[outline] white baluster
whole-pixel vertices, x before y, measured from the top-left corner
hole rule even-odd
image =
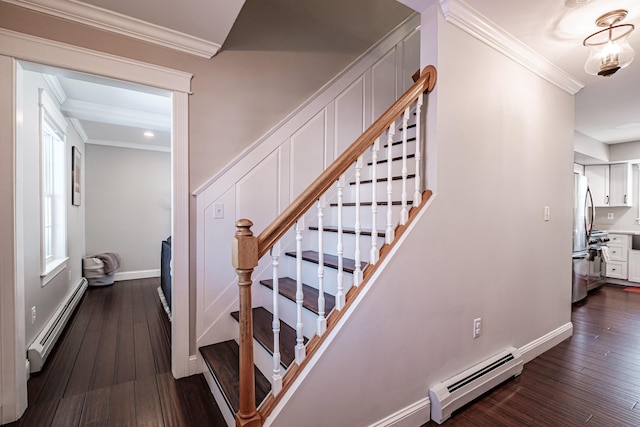
[[[318,251],[319,255],[318,266],[318,293],[319,291],[318,302],[317,335],[320,336],[326,331],[325,304],[324,287],[324,251],[323,247],[324,229],[323,219],[324,215],[324,209],[326,204],[326,200],[324,194],[319,198],[317,207],[318,229]]]
[[[337,207],[338,211],[337,228],[338,228],[337,235],[338,242],[337,243],[338,268],[337,275],[337,292],[335,296],[335,306],[337,310],[341,310],[345,304],[344,281],[343,255],[344,251],[343,236],[343,190],[345,183],[344,174],[337,180]]]
[[[280,329],[279,306],[279,276],[278,271],[280,248],[279,242],[271,248],[272,265],[273,294],[273,304],[272,308],[273,318],[272,324],[274,345],[273,360],[272,392],[276,397],[282,389],[281,360],[279,338]]]
[[[355,261],[355,268],[353,273],[354,285],[357,286],[361,283],[362,279],[361,262],[360,237],[361,232],[360,209],[360,179],[363,160],[362,155],[357,158],[356,164],[355,177],[356,181],[355,224],[355,251],[354,255]]]
[[[297,364],[300,365],[305,358],[306,354],[306,350],[304,345],[303,326],[302,314],[303,306],[303,297],[304,299],[302,284],[302,233],[304,229],[304,220],[302,216],[296,223],[296,280],[297,284],[296,297],[297,310],[296,311],[297,318],[296,329],[296,336],[295,359]]]
[[[378,209],[377,198],[377,168],[378,152],[381,139],[377,138],[372,146],[372,170],[371,174],[372,186],[372,203],[371,207],[372,221],[371,238],[370,263],[374,264],[378,261],[379,255],[377,244],[377,213]]]
[[[407,191],[407,178],[408,174],[407,157],[407,129],[410,112],[410,108],[408,106],[405,110],[403,117],[402,144],[402,202],[400,220],[400,224],[404,225],[408,219],[408,215],[407,200],[408,196]]]
[[[387,145],[387,227],[385,233],[385,242],[390,245],[394,239],[393,217],[392,206],[392,195],[393,191],[392,182],[392,160],[393,156],[392,149],[393,140],[395,133],[395,122],[392,122],[388,130]]]
[[[415,187],[413,199],[413,206],[415,207],[419,206],[422,200],[421,177],[421,137],[420,133],[421,129],[421,109],[423,102],[423,94],[421,93],[417,99],[416,108],[416,121],[415,154]]]

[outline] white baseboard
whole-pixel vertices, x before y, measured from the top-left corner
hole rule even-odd
[[[546,351],[550,349],[566,339],[572,336],[573,330],[573,326],[571,322],[568,322],[560,327],[533,341],[523,346],[519,349],[522,355],[523,362],[526,363],[532,360]]]
[[[160,277],[161,273],[160,274],[161,269],[154,269],[150,270],[144,270],[121,272],[115,273],[115,281],[126,280],[142,279],[147,278]]]
[[[377,422],[370,425],[369,427],[388,427],[392,426],[397,427],[413,427],[425,424],[430,420],[430,401],[429,397],[426,397],[400,410]]]

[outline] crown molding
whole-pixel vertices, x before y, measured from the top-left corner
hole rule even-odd
[[[66,113],[67,116],[79,119],[124,126],[143,128],[147,128],[151,130],[171,132],[171,114],[163,114],[151,113],[138,110],[128,109],[73,99],[67,99],[61,106],[62,111]]]
[[[112,147],[142,150],[150,151],[171,153],[171,147],[167,147],[158,145],[151,145],[131,143],[118,141],[100,140],[94,140],[90,139],[86,141],[86,144],[95,145],[108,146]]]
[[[189,54],[209,59],[213,57],[221,48],[220,44],[193,36],[115,12],[75,0],[1,0],[5,2],[93,27],[129,37]]]
[[[89,138],[84,128],[79,120],[74,118],[68,118],[74,128],[79,135],[81,139],[86,144]]]
[[[456,26],[481,41],[512,59],[521,65],[573,96],[584,87],[583,83],[577,80],[544,57],[517,39],[462,0],[439,0],[442,12],[446,21]]]

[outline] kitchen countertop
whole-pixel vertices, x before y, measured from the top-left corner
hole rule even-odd
[[[617,230],[609,229],[609,230],[602,228],[604,229],[601,230],[606,231],[610,234],[617,234],[636,235],[640,235],[640,230]]]

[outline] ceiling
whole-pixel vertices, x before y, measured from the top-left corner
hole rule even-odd
[[[633,0],[464,0],[486,20],[492,22],[549,60],[584,86],[576,95],[575,130],[596,140],[609,144],[640,140],[640,1]],[[102,143],[127,141],[131,144],[170,147],[170,94],[149,93],[150,89],[107,80],[59,73],[57,80],[64,96],[63,109],[68,116],[76,119],[86,134],[89,143]],[[175,32],[222,45],[245,0],[189,0],[185,3],[171,0],[154,0],[154,7],[145,7],[148,2],[121,0],[16,0],[2,0],[34,8],[70,3],[83,5],[121,16],[129,15],[137,21],[150,23],[155,27],[165,27]],[[595,18],[612,9],[625,9],[630,12],[624,22],[637,25],[630,37],[630,43],[639,57],[627,67],[610,77],[590,76],[583,69],[589,51],[581,44],[585,37],[599,29],[595,24]],[[418,3],[433,4],[436,0],[402,0],[406,4]],[[157,135],[152,139],[141,135],[148,129]],[[211,19],[226,23],[217,27]],[[443,4],[460,0],[438,0]],[[140,123],[134,123],[132,119],[140,117]],[[179,13],[175,10],[179,3]]]

